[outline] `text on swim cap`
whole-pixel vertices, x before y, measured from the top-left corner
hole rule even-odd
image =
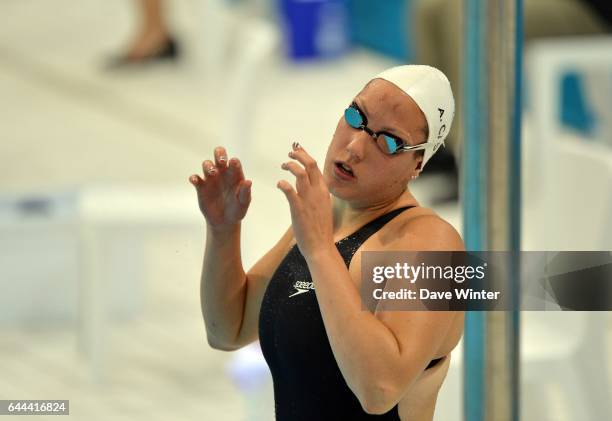
[[[438,140],[442,138],[446,130],[446,126],[447,125],[443,124],[440,126],[437,137]],[[438,108],[438,110],[440,114],[439,119],[442,124],[442,119],[445,110],[441,108]]]

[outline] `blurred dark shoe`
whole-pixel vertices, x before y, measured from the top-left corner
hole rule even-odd
[[[165,44],[158,49],[153,53],[139,57],[133,57],[127,54],[113,58],[107,63],[106,68],[110,70],[153,64],[168,61],[177,61],[180,57],[180,49],[178,43],[172,38],[168,38]]]

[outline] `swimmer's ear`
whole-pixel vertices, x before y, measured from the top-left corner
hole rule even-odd
[[[418,161],[416,166],[415,169],[420,171],[422,168],[424,156],[423,154],[419,154],[419,156],[417,156],[417,159]]]

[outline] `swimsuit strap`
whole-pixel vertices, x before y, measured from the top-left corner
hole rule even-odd
[[[380,230],[383,226],[405,210],[416,207],[413,205],[395,209],[388,213],[380,216],[366,224],[353,233],[336,243],[338,249],[344,260],[348,268],[354,254],[365,241],[375,233]]]

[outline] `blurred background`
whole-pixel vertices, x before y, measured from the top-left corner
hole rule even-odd
[[[430,162],[412,190],[421,204],[432,208],[462,233],[460,174],[462,158],[461,125],[461,2],[430,0],[175,0],[163,2],[148,0],[2,0],[0,10],[0,399],[69,399],[71,416],[77,419],[173,419],[266,420],[274,418],[271,379],[256,345],[234,353],[211,350],[206,341],[199,301],[199,280],[205,234],[193,187],[186,181],[219,144],[243,161],[247,177],[253,180],[253,202],[243,226],[243,262],[248,267],[274,244],[290,223],[287,201],[274,185],[285,175],[280,167],[293,141],[298,141],[321,162],[343,110],[371,77],[387,67],[409,62],[432,64],[447,72],[457,95],[458,113],[447,147]],[[522,250],[612,250],[612,47],[609,11],[601,2],[570,0],[524,1],[525,38],[522,134]],[[608,313],[523,313],[521,415],[524,420],[603,420],[610,414],[612,366],[612,322]],[[438,401],[436,420],[462,420],[462,351],[459,345]]]

